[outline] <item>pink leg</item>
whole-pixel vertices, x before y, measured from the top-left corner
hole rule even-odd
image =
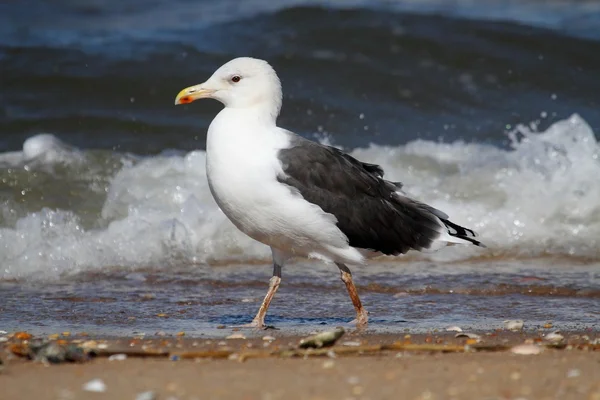
[[[264,328],[265,326],[264,322],[267,311],[272,300],[276,292],[279,287],[281,280],[281,266],[275,264],[272,278],[270,279],[269,288],[267,293],[253,321],[248,325],[255,328]]]
[[[244,326],[261,329],[266,327],[265,322],[265,317],[271,302],[280,285],[281,279],[282,268],[285,263],[290,257],[290,255],[275,248],[271,248],[273,257],[273,275],[270,281],[268,291],[256,315],[251,323]]]
[[[356,288],[353,282],[351,271],[349,269],[345,264],[340,263],[336,263],[341,273],[341,279],[346,286],[349,295],[356,311],[357,316],[355,321],[358,328],[365,327],[368,323],[368,313],[363,307]]]

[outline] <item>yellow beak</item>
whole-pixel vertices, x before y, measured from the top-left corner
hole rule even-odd
[[[199,99],[206,98],[210,97],[215,91],[215,90],[203,88],[201,83],[200,85],[191,86],[184,89],[180,91],[176,97],[175,101],[175,105],[183,104],[187,104]]]

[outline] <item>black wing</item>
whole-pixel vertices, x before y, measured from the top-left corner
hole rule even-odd
[[[338,226],[347,237],[351,246],[380,252],[384,254],[395,255],[404,253],[411,249],[419,250],[429,248],[431,244],[440,234],[440,217],[447,218],[445,214],[433,208],[396,193],[402,185],[383,180],[383,169],[379,165],[363,163],[335,148],[316,143],[292,134],[292,147],[280,150],[279,156],[285,175],[278,177],[279,181],[293,187],[308,201],[319,206],[325,211],[336,216]]]

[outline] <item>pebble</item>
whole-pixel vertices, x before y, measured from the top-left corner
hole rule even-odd
[[[359,396],[364,393],[364,388],[361,386],[354,386],[352,389],[352,391],[353,395],[358,396]]]
[[[86,383],[82,387],[84,391],[101,393],[106,391],[106,384],[100,379],[94,379]]]
[[[479,342],[482,340],[480,335],[474,333],[464,332],[460,332],[462,333],[457,333],[455,336],[456,338],[465,337],[467,338],[477,340],[475,341]]]
[[[324,369],[330,369],[334,367],[336,362],[331,359],[330,359],[323,362],[322,367]]]
[[[89,340],[82,343],[80,346],[81,347],[85,349],[96,349],[98,345],[98,343],[97,342],[93,340]]]
[[[226,339],[246,339],[245,335],[244,335],[240,333],[235,333],[226,337]]]
[[[545,337],[546,340],[552,343],[557,343],[561,342],[564,338],[565,337],[558,332],[553,332],[548,334]]]
[[[268,336],[263,336],[262,339],[264,341],[272,341],[276,340],[276,338],[272,336],[266,335]]]
[[[463,332],[462,328],[461,328],[457,326],[451,326],[446,328],[446,331],[453,332]]]
[[[157,395],[152,391],[148,391],[140,393],[136,396],[135,400],[155,400],[157,399]]]
[[[578,369],[572,369],[567,372],[567,378],[575,378],[580,376],[581,375],[581,371]]]
[[[356,347],[361,345],[361,342],[355,341],[346,341],[340,344],[351,347]]]
[[[127,359],[127,355],[125,354],[115,354],[108,357],[108,361],[123,361]]]
[[[505,328],[512,331],[518,331],[523,329],[524,325],[524,321],[522,320],[506,320],[503,322]]]
[[[299,348],[320,348],[324,347],[331,346],[342,336],[344,335],[345,331],[343,327],[338,327],[332,330],[326,331],[301,339],[299,343]]]
[[[523,344],[512,347],[510,351],[514,354],[525,355],[536,355],[541,353],[542,349],[540,346],[532,344]]]
[[[6,337],[0,337],[0,343],[7,342],[9,339]]]
[[[19,340],[28,340],[32,338],[32,335],[26,332],[16,332],[14,335],[15,338]]]
[[[106,349],[108,348],[108,344],[104,343],[101,343],[97,345],[97,348],[100,349]]]
[[[357,385],[360,381],[359,377],[355,376],[351,376],[347,378],[347,383],[351,385]]]

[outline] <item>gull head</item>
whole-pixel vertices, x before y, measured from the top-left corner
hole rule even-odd
[[[215,71],[211,77],[203,83],[185,88],[178,93],[175,100],[175,104],[187,104],[202,98],[211,98],[219,101],[227,107],[234,108],[264,107],[277,116],[281,106],[282,94],[281,83],[274,70],[266,61],[247,57],[241,57],[232,60],[223,65]]]

